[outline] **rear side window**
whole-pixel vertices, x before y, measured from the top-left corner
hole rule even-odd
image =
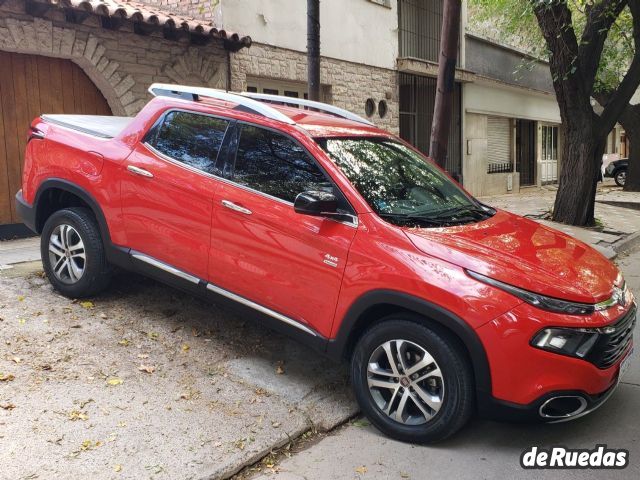
[[[286,201],[293,202],[299,193],[309,190],[318,190],[333,191],[333,186],[303,148],[295,141],[278,133],[248,125],[243,125],[237,151],[234,173],[234,182]]]
[[[159,128],[152,145],[155,149],[173,159],[204,172],[217,175],[221,174],[216,166],[216,162],[229,122],[225,120],[204,115],[177,111],[168,113]]]

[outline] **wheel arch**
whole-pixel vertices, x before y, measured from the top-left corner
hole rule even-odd
[[[350,355],[358,339],[366,329],[389,314],[405,312],[416,314],[425,319],[425,323],[432,323],[446,330],[458,339],[468,354],[471,362],[476,384],[476,390],[487,394],[491,393],[491,379],[489,363],[485,350],[477,334],[465,321],[455,314],[435,304],[424,299],[400,292],[389,290],[376,290],[363,295],[354,302],[343,319],[336,336],[328,342],[327,351],[328,355],[338,361]]]
[[[35,225],[37,233],[41,233],[45,223],[51,214],[60,209],[54,204],[50,204],[42,202],[56,192],[62,192],[76,198],[80,201],[80,205],[66,205],[62,204],[62,208],[69,206],[85,206],[92,211],[98,223],[103,242],[105,246],[110,245],[110,235],[107,223],[102,209],[92,195],[83,188],[69,181],[62,179],[52,178],[44,181],[39,187],[34,200],[34,207],[36,211],[35,220]]]

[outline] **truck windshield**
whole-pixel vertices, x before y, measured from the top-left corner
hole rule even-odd
[[[495,214],[494,210],[482,204],[467,194],[430,161],[403,144],[386,138],[361,138],[317,138],[318,143],[358,190],[375,212],[386,220],[399,226],[435,227],[456,225],[481,221]]]

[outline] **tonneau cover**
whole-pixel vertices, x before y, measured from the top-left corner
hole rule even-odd
[[[126,128],[133,119],[133,117],[86,115],[58,114],[47,114],[40,116],[43,120],[85,133],[103,138],[113,138]]]

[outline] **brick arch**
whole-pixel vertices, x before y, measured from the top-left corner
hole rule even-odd
[[[201,50],[191,46],[186,52],[170,65],[168,64],[163,67],[162,72],[165,76],[178,84],[194,85],[225,89],[226,87],[226,64],[217,61],[209,55],[209,56],[202,55]]]
[[[122,71],[119,63],[109,58],[105,46],[101,43],[99,38],[90,33],[84,34],[72,28],[55,26],[50,20],[35,18],[31,21],[6,18],[4,24],[0,23],[0,50],[18,53],[31,54],[72,60],[83,70],[104,96],[114,115],[130,115],[138,111],[144,103],[144,99],[137,99],[131,90],[135,83],[134,79],[127,73]]]

